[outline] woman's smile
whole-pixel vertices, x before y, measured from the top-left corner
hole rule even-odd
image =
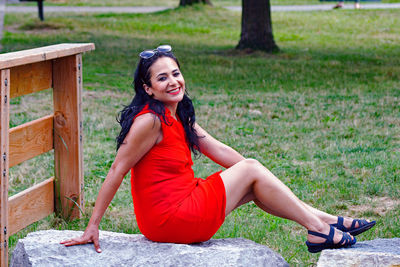
[[[183,98],[185,91],[185,82],[183,77],[178,66],[174,60],[168,57],[162,57],[153,63],[150,69],[151,76],[150,81],[152,86],[144,85],[145,90],[151,97],[164,103],[165,106],[170,109],[171,113],[175,115],[175,111],[178,104]]]
[[[180,93],[181,89],[179,86],[178,88],[172,89],[167,91],[167,93],[171,94],[172,95],[178,95]]]

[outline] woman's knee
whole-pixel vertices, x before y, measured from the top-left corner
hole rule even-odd
[[[235,179],[231,180],[233,176],[238,178],[237,182],[241,184],[242,185],[251,185],[260,180],[261,179],[265,178],[265,169],[261,163],[254,159],[244,159],[233,166],[226,171],[231,173],[231,175],[228,174],[227,179],[230,180],[226,182],[229,182],[237,180]]]
[[[249,158],[244,160],[243,160],[239,163],[243,165],[243,170],[246,174],[247,177],[251,178],[253,182],[260,181],[264,181],[262,182],[269,181],[273,176],[273,174],[257,160]]]
[[[253,174],[257,172],[258,172],[263,169],[263,167],[261,163],[258,160],[250,158],[247,158],[237,163],[242,165],[244,170],[248,174]]]

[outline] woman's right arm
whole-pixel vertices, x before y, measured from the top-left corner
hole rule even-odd
[[[161,124],[160,120],[154,117],[154,115],[150,113],[146,113],[136,118],[123,143],[120,147],[118,151],[115,159],[99,192],[92,215],[84,234],[80,237],[63,241],[60,243],[69,246],[89,243],[93,242],[97,252],[101,252],[98,240],[99,236],[98,229],[101,219],[128,171],[156,144],[161,141],[162,137]]]

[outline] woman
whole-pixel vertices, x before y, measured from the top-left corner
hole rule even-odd
[[[148,239],[158,242],[191,243],[205,241],[211,238],[223,223],[225,217],[234,209],[250,201],[254,201],[258,207],[271,214],[296,221],[308,230],[307,245],[310,252],[318,252],[323,249],[352,246],[356,241],[354,236],[372,227],[375,222],[338,217],[320,211],[302,202],[278,179],[269,170],[253,159],[247,159],[230,147],[216,140],[196,123],[193,105],[186,93],[185,81],[181,73],[178,61],[172,53],[170,45],[163,45],[154,50],[146,50],[141,53],[134,79],[135,96],[131,104],[122,110],[119,122],[122,128],[117,140],[117,156],[100,190],[92,216],[82,237],[61,242],[67,246],[93,242],[97,252],[101,252],[98,239],[98,226],[104,213],[128,171],[132,168],[132,193],[137,222],[140,230]],[[205,180],[194,177],[192,168],[191,151],[195,153],[200,152],[227,169],[210,176]]]

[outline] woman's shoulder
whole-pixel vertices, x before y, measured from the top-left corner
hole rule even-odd
[[[148,130],[152,131],[156,130],[156,131],[161,129],[161,122],[159,118],[154,114],[150,112],[146,112],[141,114],[140,113],[136,115],[131,128],[135,128],[137,130],[144,131]]]
[[[135,118],[144,114],[150,114],[148,113],[155,115],[155,112],[154,111],[150,109],[148,104],[146,104],[146,105],[142,107],[140,111],[136,114],[134,118]]]
[[[150,109],[148,104],[147,104],[134,116],[133,120],[135,121],[135,120],[140,117],[147,118],[147,120],[150,120],[150,117],[153,120],[157,120],[159,121],[160,119],[156,112],[155,112],[151,109]]]
[[[164,108],[164,110],[156,111],[151,108],[150,108],[149,104],[147,104],[134,116],[134,120],[138,117],[143,115],[146,114],[148,114],[146,115],[153,118],[157,118],[155,120],[159,121],[163,124],[170,126],[172,125],[173,120],[171,120],[172,117],[168,108]]]
[[[150,109],[148,104],[147,103],[134,117],[134,121],[140,118],[141,120],[150,121],[158,120],[159,122],[159,119],[156,113],[151,109]]]

